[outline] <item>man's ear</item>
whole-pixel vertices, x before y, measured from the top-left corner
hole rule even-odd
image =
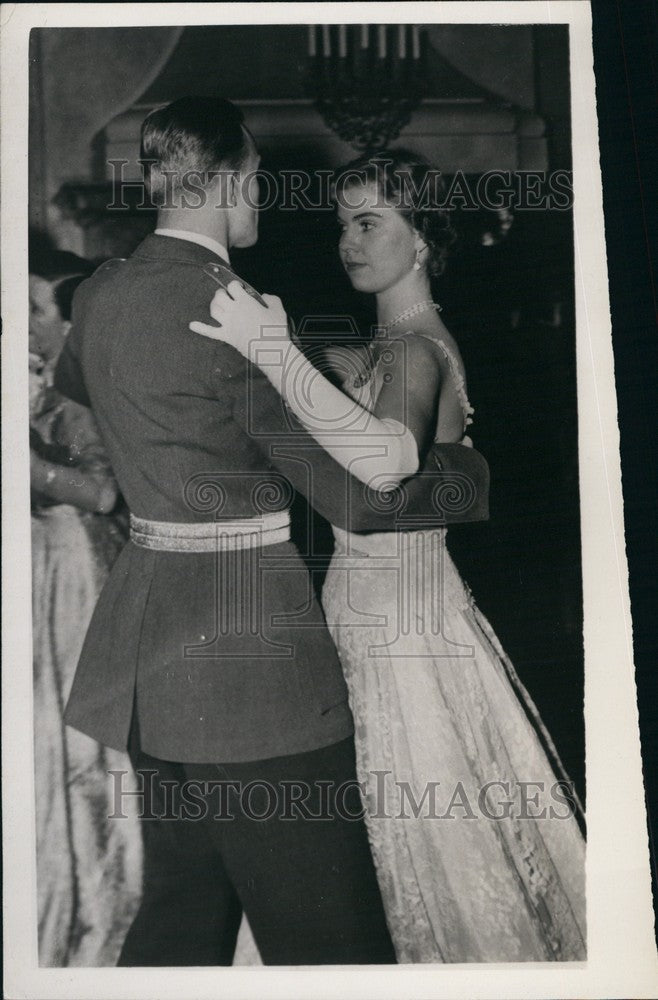
[[[214,201],[217,206],[223,208],[235,207],[237,203],[239,176],[236,172],[221,169],[210,171],[208,189],[209,195]]]
[[[232,171],[227,175],[226,194],[226,203],[228,207],[236,207],[238,200],[238,195],[240,179],[239,175],[237,171]]]

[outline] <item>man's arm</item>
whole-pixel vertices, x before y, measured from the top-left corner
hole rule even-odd
[[[262,373],[251,367],[244,385],[245,391],[238,394],[234,410],[235,419],[261,447],[271,462],[326,520],[338,527],[353,531],[383,531],[427,529],[449,524],[484,520],[488,518],[489,472],[485,459],[472,448],[457,444],[432,445],[421,470],[391,491],[379,492],[353,477],[321,448],[288,409]]]

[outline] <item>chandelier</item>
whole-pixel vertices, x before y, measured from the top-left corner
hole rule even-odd
[[[318,110],[329,128],[360,152],[372,153],[386,148],[399,134],[422,99],[425,89],[424,59],[421,53],[421,39],[419,27],[414,25],[308,25],[308,51],[309,63],[308,88]]]

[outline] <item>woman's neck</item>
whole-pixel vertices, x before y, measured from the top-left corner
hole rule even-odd
[[[392,287],[378,293],[376,297],[377,315],[377,321],[380,326],[386,326],[395,320],[401,313],[420,302],[432,300],[429,279],[424,271],[411,271]]]

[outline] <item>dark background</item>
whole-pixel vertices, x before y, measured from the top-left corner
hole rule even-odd
[[[633,627],[633,639],[646,796],[649,816],[654,902],[654,911],[658,913],[656,883],[656,831],[658,827],[658,643],[655,624],[658,607],[658,448],[656,442],[656,416],[658,412],[658,350],[655,267],[658,244],[656,198],[658,79],[658,11],[655,1],[637,0],[634,4],[606,1],[593,3],[594,52],[614,356],[619,413],[625,527]],[[623,808],[623,803],[611,803],[611,808]]]

